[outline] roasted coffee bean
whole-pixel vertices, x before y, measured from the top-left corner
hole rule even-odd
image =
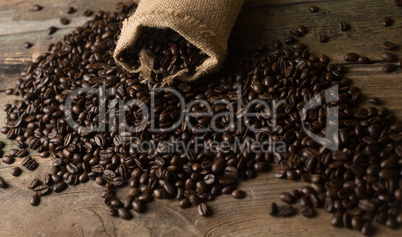
[[[319,8],[314,5],[310,5],[308,8],[310,12],[318,12],[319,10]]]
[[[89,17],[93,14],[93,11],[92,11],[88,9],[86,11],[85,9],[84,16]]]
[[[366,222],[361,229],[362,234],[366,236],[373,236],[375,233],[375,229],[373,225],[369,222]]]
[[[396,63],[396,67],[399,67],[397,68],[402,69],[402,60],[400,60]]]
[[[25,48],[27,49],[32,47],[33,45],[33,44],[29,42],[25,42],[24,45]]]
[[[111,216],[117,216],[118,214],[117,210],[116,209],[116,208],[111,205],[107,205],[105,206],[106,212],[107,214]]]
[[[2,158],[3,163],[8,164],[13,164],[15,160],[13,156],[8,155],[4,155]]]
[[[382,46],[383,46],[384,49],[389,50],[393,50],[397,48],[397,45],[391,42],[387,41],[385,41]]]
[[[43,7],[39,5],[35,4],[34,6],[33,4],[32,10],[35,11],[39,11],[43,9]]]
[[[388,27],[392,25],[393,21],[391,18],[387,17],[385,17],[382,22],[382,24],[384,27]]]
[[[120,208],[118,208],[118,216],[126,220],[129,220],[133,218],[133,215],[126,209],[122,207]]]
[[[357,230],[361,230],[362,226],[363,226],[363,222],[362,218],[358,215],[354,216],[352,216],[351,219],[351,224],[352,228]]]
[[[282,192],[280,195],[280,197],[281,201],[282,201],[288,204],[292,204],[296,202],[296,200],[291,194],[286,192]]]
[[[355,62],[357,61],[359,57],[356,53],[352,52],[347,53],[344,57],[344,60],[348,62]]]
[[[333,215],[331,219],[331,225],[335,226],[336,227],[342,227],[343,223],[342,225],[343,221],[342,223],[342,217],[343,213],[339,211],[334,214]]]
[[[302,207],[301,213],[303,216],[307,217],[311,218],[309,217],[314,217],[316,214],[315,210],[313,208],[309,207],[304,207],[303,209]]]
[[[138,200],[134,200],[133,202],[132,200],[132,207],[136,212],[141,213],[145,212],[146,211],[146,207],[144,203],[142,201]]]
[[[272,202],[269,208],[269,214],[273,216],[276,216],[278,213],[278,207],[276,203],[274,202]]]
[[[307,29],[304,25],[298,25],[296,28],[297,32],[298,31],[303,35],[307,34],[308,30]]]
[[[64,18],[64,17],[60,19],[60,23],[63,25],[65,25],[69,24],[70,21],[66,18]]]
[[[387,61],[392,62],[396,60],[396,56],[393,54],[389,52],[384,52],[382,55],[383,60]]]
[[[381,100],[377,97],[370,97],[368,101],[369,102],[374,105],[380,105],[381,104]]]
[[[55,193],[59,193],[65,190],[68,186],[65,182],[61,181],[61,182],[55,184],[53,188],[53,190]]]
[[[40,203],[40,196],[38,194],[34,194],[31,199],[30,204],[33,206],[38,206]]]
[[[33,189],[37,187],[39,184],[40,186],[40,182],[38,178],[33,179],[30,183],[29,182],[28,189]]]
[[[28,155],[28,151],[25,149],[21,149],[17,151],[16,156],[21,158],[22,157],[27,156]]]
[[[0,188],[3,188],[4,189],[8,187],[8,185],[2,177],[0,175]]]
[[[208,213],[208,208],[206,204],[205,203],[201,203],[197,206],[198,214],[201,216],[206,216]]]
[[[277,215],[281,217],[288,217],[292,216],[296,214],[296,209],[294,208],[290,205],[281,205],[283,206],[278,206],[278,210]]]
[[[350,26],[345,22],[339,22],[338,27],[339,25],[339,29],[343,31],[348,30]]]
[[[48,28],[47,34],[50,35],[54,34],[58,29],[57,27],[52,26]]]
[[[47,185],[43,184],[44,185],[40,185],[34,188],[34,192],[37,192],[35,193],[41,196],[45,196],[44,195],[48,194],[49,190],[49,187]]]
[[[184,198],[180,200],[179,203],[180,208],[185,209],[185,208],[189,208],[191,205],[191,204],[188,198]]]
[[[245,193],[245,192],[239,189],[236,189],[232,191],[232,197],[237,198],[235,199],[240,199],[244,198],[246,194]]]
[[[70,7],[67,9],[67,13],[70,14],[74,13],[75,11],[74,7]]]
[[[383,71],[386,73],[390,73],[395,71],[396,70],[396,66],[393,64],[385,64],[383,67]]]
[[[371,62],[369,58],[367,57],[362,56],[358,58],[357,62],[360,64],[369,64]]]
[[[285,37],[284,42],[285,44],[290,45],[296,42],[296,38],[294,36],[290,36],[286,38]]]
[[[319,34],[318,38],[319,42],[323,42],[321,43],[326,42],[327,42],[328,39],[326,35],[322,33],[320,34]]]
[[[14,176],[21,176],[19,175],[23,172],[22,171],[19,167],[15,167],[11,170],[11,174]]]

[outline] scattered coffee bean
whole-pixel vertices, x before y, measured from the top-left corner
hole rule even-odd
[[[67,9],[67,13],[70,14],[74,13],[75,11],[74,7],[70,7]]]
[[[92,11],[88,9],[89,10],[85,10],[84,15],[84,16],[89,17],[93,14],[93,11]]]
[[[383,71],[387,73],[390,73],[395,71],[396,70],[396,66],[393,64],[385,64],[383,67]]]
[[[399,60],[396,64],[396,66],[400,69],[402,69],[402,60]]]
[[[391,42],[387,41],[385,41],[382,46],[383,46],[384,49],[389,50],[393,50],[397,48],[397,45]]]
[[[282,201],[288,204],[292,204],[296,202],[296,200],[291,194],[286,192],[282,192],[280,195],[280,197],[281,201]]]
[[[391,18],[387,17],[385,17],[382,22],[382,24],[384,27],[388,27],[392,25],[393,21]]]
[[[0,188],[3,188],[4,189],[8,187],[8,185],[2,177],[0,175]]]
[[[284,39],[284,43],[288,45],[292,44],[296,42],[296,38],[294,36],[290,36]]]
[[[318,38],[319,42],[323,42],[322,43],[327,41],[327,36],[325,34],[321,33],[322,34],[319,34]]]
[[[58,29],[57,27],[52,26],[48,28],[47,34],[50,35],[54,34]]]
[[[350,26],[345,22],[339,22],[339,24],[338,25],[340,30],[344,31],[348,30]]]
[[[269,208],[269,214],[273,216],[276,216],[278,213],[278,207],[276,203],[274,202],[272,202]]]
[[[60,22],[62,25],[66,25],[69,24],[70,21],[66,18],[62,18],[61,17]]]
[[[318,12],[319,10],[319,8],[314,5],[310,5],[308,9],[309,9],[310,12]]]
[[[208,213],[208,209],[206,204],[204,203],[200,203],[197,208],[198,210],[198,214],[201,216],[206,216]]]
[[[120,208],[118,208],[118,216],[126,220],[129,220],[133,218],[133,215],[126,209],[122,207]]]
[[[368,101],[372,104],[375,105],[380,105],[381,103],[381,102],[380,98],[376,97],[370,97]]]
[[[25,42],[24,45],[25,48],[27,49],[32,47],[33,45],[33,44],[29,42]]]
[[[303,207],[301,211],[301,214],[306,217],[309,217],[310,218],[315,216],[316,214],[315,210],[311,207]]]
[[[370,64],[371,62],[369,58],[364,56],[362,56],[358,58],[357,62],[360,64]]]
[[[11,174],[14,176],[21,176],[19,175],[23,172],[22,171],[19,167],[15,167],[11,170]]]
[[[245,192],[239,189],[236,189],[232,191],[232,196],[237,199],[241,199],[245,197],[246,193],[245,195]]]
[[[389,52],[384,52],[382,55],[383,60],[387,61],[392,62],[396,60],[396,56],[393,54]]]
[[[3,163],[8,164],[13,164],[15,160],[13,156],[8,155],[4,155],[2,158]]]
[[[357,61],[359,57],[356,53],[352,52],[347,53],[344,57],[344,60],[348,62],[355,62]]]
[[[292,216],[296,214],[296,209],[294,208],[290,205],[281,205],[283,206],[278,206],[278,210],[277,215],[281,217],[288,217]]]
[[[34,194],[31,199],[30,204],[33,206],[38,206],[40,202],[40,196],[38,194]]]
[[[35,11],[39,11],[43,9],[43,7],[39,5],[35,4],[34,6],[33,4],[32,10]]]
[[[48,186],[44,184],[43,184],[41,185],[40,185],[34,188],[34,192],[37,192],[35,193],[41,196],[45,196],[44,195],[48,194],[49,190],[50,190]]]
[[[39,185],[40,183],[39,179],[37,178],[33,179],[30,183],[29,182],[28,189],[33,189]]]
[[[304,25],[298,25],[296,28],[297,31],[299,32],[303,35],[307,34],[308,30],[307,29]]]
[[[375,233],[375,229],[373,225],[369,222],[366,222],[363,226],[361,230],[362,234],[366,236],[373,236]]]

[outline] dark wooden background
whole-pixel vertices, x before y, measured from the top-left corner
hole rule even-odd
[[[145,214],[134,214],[134,220],[128,221],[107,216],[100,194],[103,188],[98,186],[93,182],[69,188],[65,192],[44,197],[39,207],[32,207],[29,203],[32,192],[26,188],[28,182],[36,177],[41,178],[49,166],[49,160],[38,158],[40,165],[35,172],[24,171],[20,177],[11,176],[10,171],[19,161],[12,165],[0,164],[0,174],[11,186],[6,190],[0,189],[0,236],[196,236],[362,236],[358,231],[335,228],[329,225],[330,215],[320,210],[317,218],[308,219],[299,215],[288,219],[272,218],[268,213],[268,207],[271,201],[278,201],[279,192],[301,187],[304,183],[275,179],[272,173],[262,174],[255,179],[241,183],[240,187],[247,192],[247,198],[237,201],[229,196],[222,196],[207,204],[214,211],[211,217],[205,218],[198,215],[196,208],[183,210],[178,207],[177,201],[160,200],[150,203]],[[306,25],[310,32],[300,40],[309,46],[310,51],[318,55],[325,53],[336,63],[343,63],[343,55],[351,51],[370,58],[376,62],[369,65],[347,64],[348,71],[347,75],[363,92],[366,97],[377,96],[384,100],[384,104],[392,110],[398,118],[402,120],[402,70],[388,74],[382,72],[383,61],[381,61],[382,43],[387,40],[402,46],[402,8],[395,6],[394,0],[248,0],[245,4],[234,30],[237,42],[251,49],[261,45],[271,45],[271,40],[275,38],[281,39],[289,35],[288,31],[300,24]],[[87,20],[82,14],[85,9],[110,11],[114,9],[115,0],[38,0],[34,1],[16,0],[1,0],[0,8],[0,106],[11,102],[19,97],[5,95],[5,89],[14,86],[14,82],[29,61],[34,59],[45,51],[48,44],[62,39],[64,35]],[[402,236],[402,230],[393,230],[380,226],[377,236]],[[345,21],[351,25],[351,30],[342,33],[338,28],[339,21]],[[380,23],[386,15],[395,21],[391,27],[386,28]],[[325,33],[331,39],[326,43],[319,43],[317,39],[319,33]],[[71,23],[65,27],[58,22],[61,16],[69,17]],[[50,36],[46,33],[49,26],[56,26],[62,29]],[[40,4],[45,8],[38,12],[29,11],[33,4]],[[316,13],[308,12],[308,6],[312,4],[318,6],[321,10]],[[70,16],[65,11],[70,5],[79,10]],[[23,47],[27,40],[35,45],[28,50]],[[8,141],[5,151],[15,147],[12,142]],[[394,52],[402,58],[401,48]],[[1,134],[0,139],[6,141],[5,136]],[[4,118],[4,112],[0,111],[0,117]],[[0,118],[0,126],[5,125]]]

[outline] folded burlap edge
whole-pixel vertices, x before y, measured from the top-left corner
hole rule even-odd
[[[210,29],[200,21],[194,18],[171,9],[167,9],[165,10],[154,10],[145,12],[126,19],[123,23],[121,34],[114,53],[114,59],[125,69],[131,72],[136,73],[140,72],[142,67],[133,71],[128,64],[119,60],[119,56],[127,49],[134,46],[134,44],[140,35],[142,27],[169,28],[175,31],[207,55],[209,56],[202,64],[197,67],[194,74],[189,75],[187,69],[179,70],[176,74],[163,79],[163,84],[170,83],[173,79],[177,78],[184,81],[194,81],[210,73],[214,73],[218,71],[222,65],[226,52],[226,46],[221,43]],[[164,21],[160,21],[160,19],[165,19]]]

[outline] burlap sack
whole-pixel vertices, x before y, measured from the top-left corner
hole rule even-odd
[[[167,77],[163,79],[163,84],[167,83],[176,78],[186,81],[193,81],[207,74],[214,73],[218,71],[223,63],[227,48],[227,42],[233,26],[243,4],[243,0],[141,0],[134,15],[124,21],[120,37],[117,43],[114,55],[116,61],[127,70],[134,72],[141,72],[145,75],[150,75],[149,71],[152,70],[151,63],[149,58],[140,58],[141,64],[140,68],[136,70],[131,70],[131,67],[125,62],[119,60],[119,56],[128,49],[132,48],[140,34],[143,27],[164,28],[170,28],[178,33],[191,43],[197,47],[204,53],[209,56],[201,65],[197,67],[194,74],[189,75],[186,70],[178,71],[175,75]],[[133,52],[138,54],[141,52]]]

